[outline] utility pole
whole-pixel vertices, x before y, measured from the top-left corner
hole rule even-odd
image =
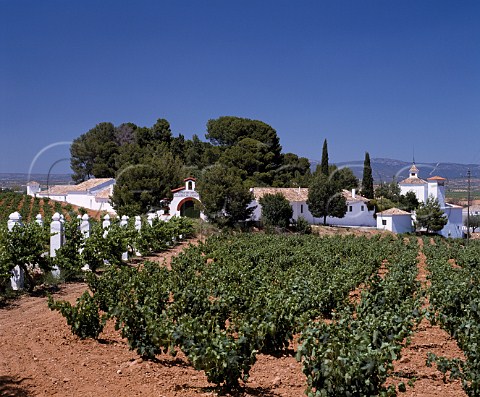
[[[471,178],[471,174],[470,169],[468,169],[467,174],[468,180],[467,199],[467,245],[469,241],[470,230],[469,229],[470,207],[470,196]]]

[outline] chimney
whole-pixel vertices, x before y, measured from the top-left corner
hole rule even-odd
[[[352,198],[355,199],[356,197],[356,190],[354,187],[351,192]]]

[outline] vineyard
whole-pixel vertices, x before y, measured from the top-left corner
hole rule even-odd
[[[187,249],[172,261],[171,270],[146,261],[140,272],[137,268],[110,268],[100,277],[93,275],[87,280],[93,295],[86,293],[79,298],[76,306],[50,299],[49,306],[62,312],[76,334],[81,337],[98,337],[107,319],[113,319],[116,327],[128,341],[129,347],[145,359],[153,359],[162,352],[174,355],[180,350],[194,368],[205,373],[209,382],[228,390],[237,389],[248,383],[250,371],[259,354],[278,356],[288,353],[295,336],[300,335],[297,357],[303,364],[307,396],[368,395],[395,395],[396,385],[385,386],[386,379],[393,374],[393,361],[400,358],[406,340],[422,317],[420,283],[416,281],[418,245],[413,237],[406,244],[403,240],[385,236],[368,238],[353,237],[277,236],[247,234],[238,236],[218,236]],[[362,285],[357,299],[352,299],[351,292]]]
[[[394,396],[413,389],[417,378],[396,369],[421,322],[426,320],[439,325],[455,339],[465,358],[450,358],[429,352],[424,359],[425,365],[433,365],[444,373],[445,383],[457,379],[468,396],[479,396],[480,293],[478,268],[480,245],[474,240],[466,247],[464,241],[410,237],[400,238],[389,234],[365,237],[351,236],[320,237],[309,235],[228,234],[215,236],[184,249],[167,264],[144,260],[140,265],[126,265],[114,259],[125,247],[116,247],[120,229],[112,229],[111,240],[102,240],[102,230],[99,226],[93,247],[104,246],[96,252],[85,246],[90,264],[97,255],[101,271],[87,274],[88,290],[77,295],[76,303],[53,296],[48,298],[48,307],[64,317],[72,333],[82,341],[91,340],[90,349],[103,349],[105,336],[117,332],[141,361],[155,366],[182,369],[184,364],[199,372],[220,393],[275,396],[265,389],[252,391],[258,362],[265,364],[265,358],[296,357],[304,375],[298,375],[306,396]],[[190,226],[180,219],[169,226],[163,222],[145,229],[143,236],[139,233],[133,248],[151,254],[170,245],[173,235],[191,233]],[[425,255],[429,283],[419,282],[419,251]],[[108,257],[110,266],[102,266],[103,258],[115,251],[115,255]],[[187,389],[175,385],[181,396]]]
[[[98,219],[101,214],[96,211],[92,211],[82,210],[78,207],[73,205],[56,201],[38,198],[23,194],[12,192],[0,192],[0,223],[5,225],[8,220],[9,215],[14,212],[18,211],[22,217],[23,222],[29,222],[34,220],[38,214],[42,215],[43,219],[51,219],[55,212],[62,214],[69,220],[72,215],[76,215],[82,212],[88,213],[90,216]]]

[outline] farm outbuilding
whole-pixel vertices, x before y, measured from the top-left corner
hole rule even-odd
[[[412,214],[397,208],[390,208],[390,209],[377,213],[377,228],[390,231],[394,233],[409,233],[413,231]]]
[[[323,223],[323,219],[314,217],[309,210],[307,202],[308,198],[308,188],[281,188],[259,187],[255,187],[251,189],[254,196],[254,200],[249,206],[256,206],[251,220],[257,221],[261,221],[261,206],[258,201],[265,195],[280,193],[289,201],[293,211],[292,219],[296,221],[301,217],[305,218],[310,224],[319,224]],[[347,204],[347,212],[343,218],[331,217],[327,217],[327,223],[334,226],[375,227],[374,210],[369,210],[368,205],[369,199],[357,194],[355,189],[350,190],[343,190],[342,193],[346,200]]]

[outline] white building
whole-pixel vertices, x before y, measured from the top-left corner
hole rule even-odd
[[[173,194],[173,198],[169,204],[169,216],[185,216],[193,218],[199,218],[205,219],[204,214],[200,210],[200,198],[199,194],[196,190],[196,179],[192,177],[184,179],[184,186],[171,190]]]
[[[397,208],[390,208],[390,209],[377,213],[377,229],[387,230],[396,233],[409,233],[413,231],[412,214]]]
[[[405,195],[406,193],[411,191],[414,192],[419,202],[425,203],[428,197],[427,193],[428,191],[428,183],[424,180],[418,177],[418,169],[414,163],[410,169],[410,176],[400,182],[399,181],[400,193],[401,195]]]
[[[310,212],[307,205],[308,195],[308,188],[282,188],[256,187],[251,189],[254,196],[254,200],[249,207],[256,206],[252,218],[253,222],[261,220],[261,206],[258,201],[265,195],[280,193],[289,201],[293,211],[292,219],[296,221],[299,217],[303,217],[311,224],[323,224],[323,218],[316,218]],[[377,224],[374,218],[374,210],[369,210],[367,206],[369,200],[357,194],[353,188],[352,192],[344,189],[342,193],[346,199],[347,203],[347,212],[343,218],[327,217],[327,222],[329,225],[342,226],[358,226],[373,227]]]
[[[419,202],[425,203],[430,196],[438,200],[440,207],[448,219],[448,223],[444,227],[439,233],[441,235],[445,237],[459,238],[463,237],[462,207],[445,202],[445,178],[438,176],[434,176],[427,179],[426,181],[418,177],[418,169],[414,163],[410,169],[410,176],[399,183],[401,194],[404,195],[410,191],[414,192]]]
[[[115,182],[114,178],[93,178],[76,185],[54,185],[45,190],[40,190],[39,184],[27,185],[27,193],[40,198],[48,198],[52,200],[70,203],[87,209],[103,211],[107,211],[111,213],[115,213],[110,200]]]
[[[36,193],[40,191],[40,183],[36,181],[31,181],[27,183],[27,192],[26,194],[34,197]]]

